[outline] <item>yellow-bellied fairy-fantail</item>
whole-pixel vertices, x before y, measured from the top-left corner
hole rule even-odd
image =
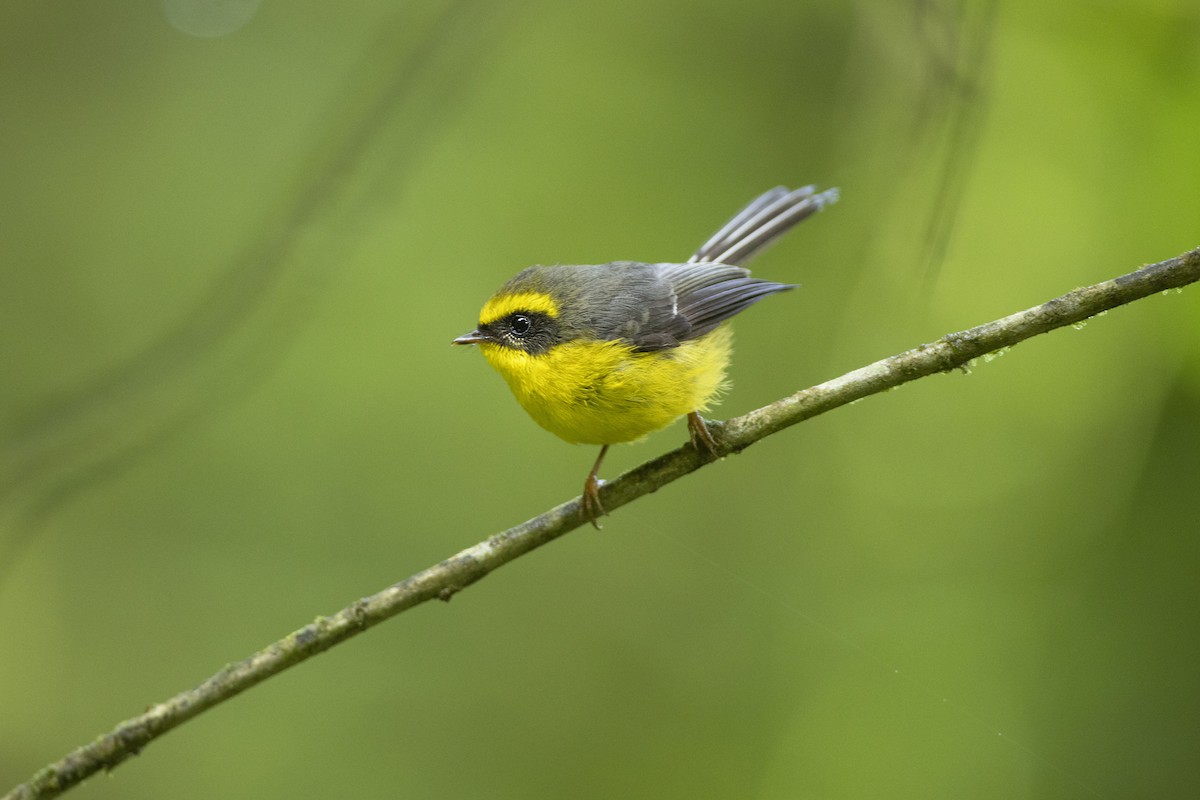
[[[817,193],[812,186],[790,191],[780,186],[756,198],[707,241],[685,264],[620,261],[601,265],[530,266],[507,282],[481,309],[477,330],[453,340],[454,344],[477,344],[490,364],[504,377],[520,404],[537,423],[568,442],[603,446],[585,482],[580,511],[594,526],[605,511],[600,501],[598,471],[609,445],[637,440],[686,414],[693,446],[715,452],[713,437],[700,415],[724,386],[731,350],[731,333],[726,321],[762,298],[795,287],[753,278],[741,265],[791,227],[837,199],[836,188]]]

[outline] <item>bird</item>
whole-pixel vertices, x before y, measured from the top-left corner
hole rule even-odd
[[[761,194],[740,210],[684,263],[621,261],[595,265],[530,266],[514,276],[483,304],[475,330],[451,340],[453,345],[475,345],[506,382],[520,405],[541,426],[568,442],[602,447],[585,481],[579,505],[582,519],[600,529],[599,518],[607,513],[600,499],[600,466],[611,445],[637,441],[686,415],[692,447],[715,458],[718,445],[702,415],[727,386],[726,375],[733,347],[729,319],[766,297],[797,287],[752,277],[745,264],[798,223],[839,199],[838,188],[817,192],[815,185],[792,190],[780,186]]]

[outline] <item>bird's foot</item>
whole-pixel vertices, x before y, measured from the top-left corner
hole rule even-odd
[[[712,458],[718,457],[718,446],[709,424],[696,412],[690,412],[687,416],[690,442],[695,450]],[[720,423],[713,422],[711,426],[716,427]]]
[[[589,474],[584,486],[581,498],[580,512],[583,519],[598,530],[602,528],[598,518],[607,514],[600,500],[599,493],[600,486],[604,483],[593,472]]]

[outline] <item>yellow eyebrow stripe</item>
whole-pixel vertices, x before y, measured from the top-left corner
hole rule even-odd
[[[551,317],[557,317],[560,310],[549,294],[534,292],[520,292],[493,297],[485,304],[480,313],[479,325],[487,325],[518,311],[543,313]]]

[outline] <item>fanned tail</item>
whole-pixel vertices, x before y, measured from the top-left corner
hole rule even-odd
[[[699,248],[687,263],[716,263],[741,266],[795,225],[838,199],[838,188],[833,188],[817,193],[814,185],[788,191],[787,187],[776,187],[754,199]]]

